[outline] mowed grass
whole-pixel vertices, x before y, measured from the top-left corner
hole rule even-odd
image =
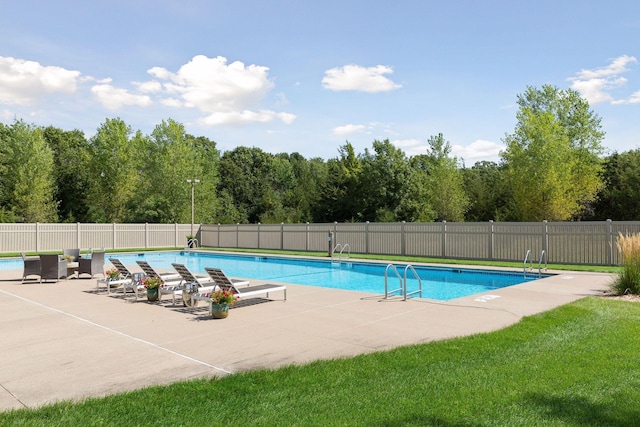
[[[590,297],[542,314],[525,318],[517,324],[496,332],[407,347],[345,359],[315,362],[307,365],[238,373],[221,379],[191,381],[74,403],[64,402],[34,410],[18,410],[0,413],[0,425],[48,426],[147,425],[184,426],[250,425],[269,426],[614,426],[638,425],[640,418],[640,304]]]

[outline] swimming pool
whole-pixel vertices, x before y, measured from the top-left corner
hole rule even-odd
[[[105,261],[110,257],[118,258],[127,265],[136,265],[135,260],[146,260],[155,268],[173,270],[171,263],[185,264],[192,272],[205,273],[205,267],[213,267],[220,268],[229,276],[349,290],[377,294],[384,294],[384,275],[387,263],[376,263],[360,261],[351,261],[333,262],[328,259],[313,259],[289,258],[274,256],[236,255],[196,252],[172,251],[168,252],[130,253],[106,254]],[[469,269],[450,267],[426,267],[413,265],[421,280],[423,287],[422,297],[444,301],[510,286],[538,279],[537,275],[525,275],[521,272],[508,272],[478,269]],[[0,270],[23,269],[21,259],[0,260]],[[398,276],[390,272],[388,281],[390,291],[401,286]],[[418,289],[418,281],[408,274],[408,292]],[[398,272],[402,275],[406,264],[394,263]]]
[[[118,254],[112,255],[128,265],[135,265],[135,260],[145,260],[158,269],[172,269],[171,263],[185,264],[192,272],[205,273],[205,267],[219,267],[229,276],[349,290],[378,294],[384,294],[384,275],[387,264],[348,261],[334,262],[330,260],[290,258],[273,256],[235,255],[175,251],[177,252],[153,252],[138,254]],[[526,276],[522,273],[456,268],[413,266],[421,279],[423,287],[423,298],[442,300],[449,300],[518,284],[539,278],[531,275]],[[389,290],[401,287],[398,277],[389,273]],[[408,277],[408,291],[418,289],[418,280]],[[394,263],[398,272],[402,275],[406,264]]]

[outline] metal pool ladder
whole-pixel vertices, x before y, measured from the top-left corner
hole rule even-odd
[[[532,271],[533,269],[533,260],[531,256],[531,250],[527,250],[524,260],[523,265],[523,272],[526,278],[527,270],[527,261],[529,261],[529,270]],[[547,260],[548,262],[547,256],[545,250],[542,250],[539,258],[538,269],[538,277],[541,278],[542,264],[544,259],[544,269],[546,272],[547,268]]]
[[[348,243],[343,245],[339,243],[334,247],[334,248],[331,254],[332,260],[333,262],[333,257],[335,252],[339,247],[340,249],[339,256],[338,260],[341,261],[342,260],[342,256],[345,249],[347,250],[347,259],[350,259],[350,247]]]
[[[420,298],[422,295],[422,283],[421,279],[417,273],[412,265],[406,265],[404,269],[404,274],[405,275],[401,276],[396,268],[393,264],[388,264],[385,270],[384,278],[385,282],[385,299],[387,299],[395,293],[400,292],[403,297],[403,300],[406,301],[408,297],[414,294],[418,293]],[[410,292],[407,291],[407,275],[410,270],[418,281],[418,289]],[[392,290],[388,290],[388,281],[389,271],[393,272],[398,279],[400,283],[400,287],[396,289]]]

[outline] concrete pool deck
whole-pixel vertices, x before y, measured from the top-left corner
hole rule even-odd
[[[497,330],[518,322],[522,317],[543,312],[587,296],[601,294],[611,284],[612,276],[604,273],[557,272],[557,276],[446,302],[423,299],[404,301],[396,299],[385,300],[379,295],[299,285],[287,285],[287,302],[282,302],[282,292],[270,294],[271,300],[261,299],[247,300],[231,310],[228,318],[223,320],[212,319],[203,303],[194,309],[173,305],[167,295],[161,303],[149,303],[142,299],[123,298],[121,293],[96,292],[96,279],[71,279],[45,283],[35,281],[21,282],[21,270],[0,271],[0,320],[2,327],[0,338],[0,410],[28,407],[34,408],[61,400],[76,400],[190,379],[218,377],[236,372],[352,356],[396,347]],[[252,279],[251,284],[265,283]],[[219,342],[224,330],[224,343]]]

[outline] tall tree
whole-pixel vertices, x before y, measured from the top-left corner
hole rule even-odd
[[[603,178],[607,185],[602,189],[593,205],[593,211],[587,219],[602,220],[610,219],[621,221],[640,221],[640,149],[619,153],[614,153],[605,159],[604,164]]]
[[[210,146],[210,141],[198,140],[186,133],[184,126],[173,119],[163,120],[154,128],[144,148],[147,161],[142,167],[141,188],[137,195],[133,210],[137,219],[147,222],[174,223],[189,223],[191,219],[191,184],[186,181],[198,179],[200,183],[194,183],[194,212],[198,214],[194,221],[202,222],[206,214],[208,221],[214,217],[208,213],[215,213],[215,198],[208,195],[215,195],[217,177],[215,163],[208,160],[206,174],[204,167],[205,155],[216,156],[215,146]]]
[[[402,150],[396,147],[388,140],[380,141],[375,140],[373,144],[373,152],[366,150],[361,159],[362,165],[362,177],[360,181],[360,193],[365,201],[362,213],[363,219],[380,222],[409,221],[422,221],[433,218],[428,199],[426,188],[420,184],[419,172],[411,167],[410,161]]]
[[[465,215],[465,221],[476,222],[493,220],[496,221],[503,221],[513,219],[511,212],[513,208],[511,202],[512,198],[510,189],[506,182],[506,174],[503,167],[494,162],[486,161],[480,161],[470,168],[463,169],[465,193],[469,199],[469,207]]]
[[[88,143],[84,135],[80,130],[66,131],[50,126],[44,129],[44,137],[54,154],[54,174],[56,185],[55,198],[58,202],[58,215],[63,222],[86,222],[88,209],[86,196],[89,180],[88,166],[89,158]]]
[[[425,184],[429,190],[431,208],[435,211],[437,221],[464,221],[464,214],[468,205],[468,200],[464,190],[464,184],[462,172],[458,166],[458,160],[455,156],[451,157],[451,147],[449,142],[445,140],[442,133],[428,138],[428,154],[415,156],[411,163],[426,174]]]
[[[602,185],[600,174],[602,169],[600,156],[603,151],[601,143],[604,134],[601,130],[600,119],[589,107],[588,102],[572,89],[560,90],[554,87],[546,85],[539,89],[528,87],[526,92],[518,97],[519,109],[514,133],[505,137],[506,150],[502,154],[512,189],[518,219],[523,221],[556,220],[566,220],[577,217],[593,199]]]
[[[89,151],[90,155],[89,168],[89,185],[87,193],[87,198],[89,205],[89,218],[96,222],[126,222],[131,218],[130,205],[135,195],[139,190],[141,167],[144,162],[141,149],[144,144],[144,139],[139,132],[131,139],[132,130],[123,120],[116,118],[106,120],[98,129],[96,135],[90,139]]]
[[[327,163],[327,171],[326,180],[320,185],[320,193],[313,215],[316,222],[338,222],[362,220],[362,212],[365,201],[360,193],[360,184],[362,169],[361,161],[356,155],[352,145],[348,142],[343,146],[339,148],[339,158],[330,159]]]
[[[256,147],[249,148],[245,147],[238,147],[233,150],[224,153],[220,160],[220,174],[219,191],[225,190],[232,200],[235,207],[234,214],[238,216],[237,222],[244,222],[255,223],[260,222],[262,214],[281,202],[275,200],[270,181],[273,171],[273,155],[267,153]]]
[[[0,126],[0,204],[3,208],[3,219],[19,222],[57,222],[57,204],[54,200],[55,185],[53,172],[54,164],[54,157],[53,152],[44,139],[42,129],[28,124],[20,120],[16,120],[11,126]]]

